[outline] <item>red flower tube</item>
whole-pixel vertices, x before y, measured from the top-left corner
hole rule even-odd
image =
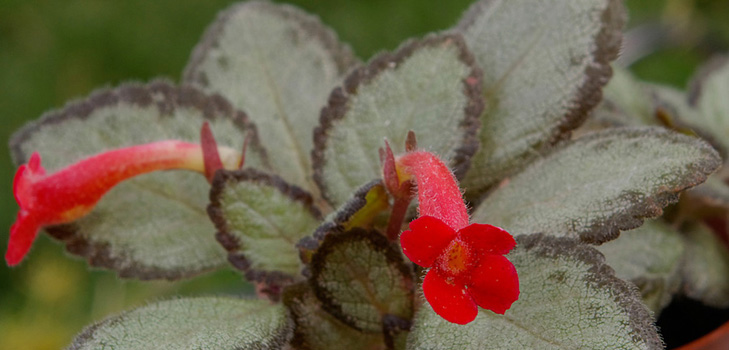
[[[409,224],[410,229],[400,234],[400,241],[405,255],[415,263],[423,267],[430,267],[423,281],[423,294],[435,312],[448,321],[459,324],[465,324],[474,320],[478,313],[478,306],[503,315],[520,294],[517,273],[512,263],[504,257],[516,244],[512,236],[504,230],[494,226],[483,224],[469,224],[469,217],[460,190],[452,173],[442,161],[432,153],[421,151],[412,151],[396,159],[396,168],[401,181],[408,181],[413,178],[416,182],[420,216]]]
[[[163,141],[113,150],[86,158],[48,175],[41,165],[41,157],[37,152],[32,154],[28,163],[20,166],[15,175],[13,189],[17,203],[20,207],[15,223],[11,227],[10,238],[5,258],[8,265],[12,266],[18,264],[28,252],[40,228],[45,226],[71,222],[89,213],[100,199],[113,187],[122,181],[138,175],[160,170],[181,169],[196,171],[205,174],[213,174],[215,169],[209,167],[223,167],[231,169],[240,167],[242,158],[241,154],[231,149],[223,147],[211,150],[209,138],[207,145],[203,145],[173,140]],[[203,125],[203,139],[210,130]],[[211,166],[210,159],[216,160]]]

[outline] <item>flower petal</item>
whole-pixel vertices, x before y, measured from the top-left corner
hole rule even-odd
[[[463,228],[458,231],[459,240],[460,239],[479,251],[479,254],[493,254],[502,255],[508,253],[516,244],[514,238],[506,231],[498,227],[486,224],[473,223]]]
[[[436,218],[428,216],[421,216],[421,217],[409,223],[410,230],[403,232],[400,236],[400,240],[403,252],[410,260],[419,265],[425,267],[430,267],[438,256],[442,253],[447,246],[456,236],[456,232],[442,221]]]
[[[519,283],[516,269],[513,265],[506,257],[499,255],[486,255],[481,257],[480,264],[474,270],[471,276],[471,281],[468,287],[469,292],[479,306],[499,314],[503,314],[518,299],[519,293]]]
[[[14,266],[21,262],[30,249],[37,235],[41,225],[32,217],[22,211],[18,213],[15,223],[11,226],[9,242],[5,256],[6,262],[9,266]]]
[[[432,268],[425,276],[422,286],[424,295],[426,299],[430,304],[435,312],[449,322],[460,324],[466,324],[474,320],[478,313],[478,309],[473,299],[463,285],[450,284],[435,271]]]

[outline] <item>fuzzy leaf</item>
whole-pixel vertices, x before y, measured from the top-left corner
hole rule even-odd
[[[696,127],[700,133],[718,147],[724,155],[729,154],[729,142],[727,138],[729,131],[729,95],[729,59],[722,57],[709,62],[695,77],[689,93],[689,103],[698,111],[690,118],[684,118],[683,121],[692,126]]]
[[[627,69],[618,67],[613,67],[614,73],[613,77],[604,89],[604,98],[602,102],[594,111],[583,127],[584,128],[590,125],[600,124],[608,127],[625,126],[654,125],[658,123],[655,117],[655,107],[648,87],[644,84],[638,81]]]
[[[724,242],[718,239],[716,235],[707,227],[700,225],[694,225],[686,230],[686,236],[687,250],[683,269],[684,293],[690,298],[699,300],[710,306],[721,308],[729,307],[729,250]]]
[[[642,127],[606,130],[578,139],[537,162],[512,178],[507,185],[494,191],[473,214],[474,220],[502,227],[512,233],[530,233],[541,232],[548,235],[578,237],[587,242],[600,243],[617,238],[620,230],[626,230],[641,226],[643,218],[660,216],[664,206],[677,200],[678,192],[703,182],[721,163],[716,151],[700,139],[680,134],[660,128]]]
[[[477,145],[475,134],[478,128],[477,117],[483,108],[480,93],[480,70],[474,66],[473,60],[459,35],[441,35],[407,43],[391,54],[382,54],[349,75],[343,87],[338,88],[331,94],[328,105],[322,112],[321,125],[315,130],[315,148],[313,155],[315,178],[325,197],[336,207],[345,202],[354,191],[368,181],[382,176],[377,150],[383,145],[383,138],[389,140],[396,154],[403,152],[408,131],[414,131],[420,148],[427,149],[448,159],[458,175],[462,175]]]
[[[259,172],[253,169],[236,171],[217,171],[210,196],[211,202],[208,211],[218,231],[217,238],[228,252],[228,259],[235,266],[245,272],[247,278],[252,281],[262,282],[268,279],[277,277],[291,280],[298,276],[302,267],[295,244],[303,237],[309,235],[318,227],[321,216],[320,212],[313,204],[313,200],[310,194],[300,188],[288,184],[279,177]]]
[[[76,337],[68,350],[101,349],[153,349],[157,350],[170,349],[282,349],[292,334],[292,323],[283,305],[273,305],[266,301],[211,297],[205,298],[175,299],[151,304],[114,316],[89,327]]]
[[[614,269],[617,277],[635,284],[640,291],[644,302],[656,315],[670,302],[672,297],[679,289],[681,282],[681,268],[683,255],[686,249],[680,233],[671,227],[659,221],[650,220],[637,229],[625,232],[617,239],[596,247],[599,251],[605,255],[606,262]]]
[[[299,284],[286,289],[283,299],[285,304],[291,311],[295,326],[292,344],[296,344],[296,348],[302,350],[335,349],[360,350],[385,350],[382,333],[363,333],[341,322],[328,313],[324,311],[321,304],[307,284]]]
[[[336,35],[317,18],[289,5],[279,5],[262,1],[252,1],[234,5],[218,16],[194,51],[184,74],[184,80],[201,86],[210,91],[218,92],[231,100],[234,106],[247,112],[259,128],[262,142],[269,152],[273,169],[286,181],[301,187],[312,193],[318,190],[312,180],[310,153],[313,148],[312,131],[319,121],[319,113],[329,94],[356,61],[350,49],[338,42]]]
[[[66,242],[69,251],[87,258],[92,265],[114,269],[125,277],[172,279],[192,275],[221,266],[225,261],[225,253],[215,241],[214,228],[205,211],[210,186],[203,175],[184,171],[170,171],[147,174],[123,182],[106,194],[89,215],[70,224],[47,228],[48,233]],[[51,172],[85,157],[111,149],[169,139],[176,139],[191,142],[200,142],[200,129],[203,121],[208,120],[219,145],[241,149],[246,131],[255,131],[244,114],[233,109],[227,101],[219,96],[208,96],[191,87],[175,87],[166,82],[157,81],[147,85],[125,84],[115,89],[96,92],[84,100],[71,103],[62,109],[45,114],[39,121],[29,124],[13,135],[10,146],[16,164],[25,163],[32,151],[38,151],[43,158],[45,168]],[[246,165],[262,167],[265,155],[254,132],[246,157]]]
[[[518,299],[504,315],[499,315],[481,308],[475,321],[465,325],[452,324],[435,314],[428,304],[423,305],[414,318],[407,349],[413,350],[442,349],[662,349],[662,344],[649,311],[643,306],[634,286],[615,277],[599,252],[588,246],[566,238],[532,235],[517,237],[518,245],[507,257],[514,263],[519,275],[521,293]]]
[[[310,282],[317,297],[323,303],[323,308],[341,321],[357,329],[369,332],[381,332],[383,328],[383,317],[394,316],[406,321],[411,320],[413,309],[413,282],[411,272],[404,262],[400,253],[394,249],[383,235],[376,231],[368,231],[361,229],[355,229],[343,233],[327,235],[322,244],[312,258]]]
[[[481,0],[467,11],[457,28],[463,34],[479,65],[483,70],[484,93],[487,108],[481,117],[482,126],[480,135],[481,147],[474,157],[463,186],[469,188],[468,196],[475,196],[505,177],[525,166],[556,142],[569,136],[568,132],[581,124],[589,112],[601,99],[601,89],[611,76],[610,62],[616,58],[620,47],[624,13],[621,0],[542,1],[520,0]]]

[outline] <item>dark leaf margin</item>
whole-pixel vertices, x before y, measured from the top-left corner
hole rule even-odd
[[[267,1],[251,1],[235,4],[220,12],[214,22],[209,26],[198,45],[194,48],[188,63],[183,72],[183,81],[198,84],[204,87],[208,87],[209,83],[205,74],[199,71],[199,67],[211,50],[220,47],[219,39],[223,33],[228,22],[237,12],[251,9],[266,12],[279,17],[284,21],[292,24],[300,29],[300,31],[318,40],[331,55],[332,60],[336,65],[340,74],[344,74],[359,62],[349,46],[340,42],[335,32],[323,24],[318,17],[307,13],[294,6],[282,4],[277,4]]]
[[[387,70],[395,69],[421,48],[430,47],[435,47],[446,44],[454,44],[460,52],[459,57],[460,61],[472,69],[469,74],[463,81],[463,92],[469,101],[464,108],[465,119],[461,123],[460,127],[463,131],[463,138],[461,146],[457,149],[449,167],[460,180],[470,167],[470,160],[479,148],[478,134],[480,126],[480,116],[485,106],[481,94],[482,70],[477,66],[474,58],[468,49],[462,36],[456,32],[451,34],[431,35],[419,40],[410,40],[401,45],[394,53],[382,53],[374,58],[364,66],[357,68],[348,75],[342,86],[335,88],[330,95],[327,105],[321,111],[320,122],[314,131],[314,148],[311,153],[312,163],[314,170],[314,180],[321,190],[323,197],[329,201],[327,190],[323,174],[323,167],[327,161],[324,155],[324,151],[328,146],[329,130],[333,128],[335,123],[344,118],[349,109],[349,96],[357,94],[360,85],[366,85]]]
[[[314,294],[308,282],[300,282],[287,287],[284,291],[282,297],[282,302],[290,311],[294,324],[294,334],[291,343],[296,350],[317,350],[316,344],[310,344],[307,340],[308,337],[305,329],[307,325],[301,321],[306,319],[308,315],[301,312],[301,304],[311,303],[315,303],[317,309],[321,311],[325,322],[329,322],[336,326],[340,327],[349,333],[360,335],[362,341],[373,341],[377,338],[382,338],[374,333],[363,333],[343,323],[321,308],[321,304]],[[308,330],[312,332],[317,330]]]
[[[135,82],[124,83],[115,88],[107,88],[94,91],[88,97],[67,103],[63,108],[44,113],[39,120],[29,123],[12,135],[9,144],[13,161],[18,166],[26,162],[30,155],[23,152],[20,146],[24,141],[47,125],[59,124],[72,119],[86,120],[97,109],[112,107],[123,104],[146,108],[153,106],[157,109],[162,118],[173,115],[177,107],[194,109],[200,111],[203,119],[213,121],[217,118],[230,118],[240,130],[242,137],[250,132],[249,149],[261,154],[264,162],[267,162],[266,152],[260,142],[256,126],[243,111],[235,109],[227,99],[218,94],[206,94],[194,86],[186,85],[176,86],[172,82],[162,79],[156,79],[147,84]]]
[[[367,244],[382,255],[390,266],[395,266],[410,289],[410,293],[414,296],[414,290],[415,280],[411,268],[404,262],[402,254],[394,248],[383,234],[375,230],[367,230],[359,228],[354,228],[349,231],[327,235],[321,245],[313,256],[309,268],[312,275],[308,278],[309,284],[322,305],[323,309],[345,324],[357,330],[364,331],[351,316],[344,313],[340,304],[336,303],[334,296],[328,289],[317,282],[321,273],[325,267],[328,255],[334,252],[339,245],[357,241],[367,242]],[[381,319],[383,330],[387,331],[386,334],[396,332],[395,325],[400,329],[410,329],[410,320],[405,320],[397,317],[398,322],[392,322],[392,317],[386,314]]]
[[[280,294],[283,287],[301,278],[277,271],[268,271],[253,269],[250,262],[240,251],[241,245],[238,239],[232,234],[222,209],[220,198],[227,184],[233,182],[249,182],[273,188],[292,200],[301,203],[315,219],[321,219],[322,215],[319,209],[315,206],[313,196],[306,191],[294,185],[289,184],[276,175],[266,173],[255,169],[250,168],[239,170],[218,170],[213,178],[210,196],[210,203],[207,210],[209,216],[218,231],[215,235],[217,240],[228,252],[228,261],[237,269],[243,272],[248,281],[262,283],[264,287],[262,291],[276,300]]]
[[[53,110],[42,115],[39,120],[31,122],[12,135],[9,145],[13,162],[17,165],[27,162],[29,156],[20,148],[24,141],[46,126],[60,124],[73,119],[86,120],[96,110],[125,104],[145,108],[152,106],[159,111],[160,118],[171,117],[177,107],[199,110],[203,119],[213,121],[217,118],[230,118],[241,132],[241,137],[249,133],[250,137],[249,150],[253,150],[262,155],[262,159],[266,163],[266,152],[260,143],[255,124],[250,121],[245,113],[235,109],[223,96],[216,94],[207,94],[194,87],[186,85],[177,86],[166,80],[159,79],[146,84],[134,82],[123,84],[115,88],[100,89],[86,97],[69,103],[59,110]],[[182,269],[159,269],[139,264],[122,254],[112,258],[109,245],[76,235],[79,229],[76,223],[72,223],[51,226],[44,228],[49,235],[64,243],[68,252],[86,259],[90,266],[115,270],[121,278],[136,278],[142,280],[164,279],[169,280],[192,277],[213,270],[193,271]]]
[[[348,224],[356,215],[361,210],[370,205],[378,207],[382,204],[389,207],[389,203],[373,203],[368,200],[369,196],[374,193],[379,199],[383,198],[388,201],[382,180],[378,179],[370,182],[359,188],[346,203],[334,212],[328,220],[323,223],[315,230],[311,236],[304,237],[296,244],[300,252],[300,259],[305,264],[311,263],[311,256],[318,248],[328,234],[335,234],[342,233],[351,227]],[[306,266],[303,272],[304,276],[309,276],[309,272]],[[380,194],[385,197],[379,197]]]
[[[630,193],[625,193],[624,197],[636,196],[631,202],[636,204],[623,209],[623,211],[603,222],[595,223],[588,231],[579,233],[580,239],[586,243],[599,244],[615,239],[619,236],[621,231],[627,231],[638,227],[643,224],[644,219],[657,217],[663,215],[663,208],[678,201],[681,192],[705,182],[710,174],[721,166],[721,159],[715,149],[699,138],[685,135],[667,129],[654,127],[627,127],[618,129],[610,129],[592,133],[574,141],[588,141],[601,138],[604,134],[615,133],[622,133],[627,138],[637,138],[648,135],[662,135],[673,141],[682,142],[680,139],[690,138],[696,140],[696,146],[700,147],[706,154],[713,155],[702,159],[688,169],[694,176],[685,178],[682,183],[672,188],[664,187],[661,192],[656,193],[651,196],[645,197]],[[565,148],[574,142],[564,144]]]
[[[605,0],[607,3],[600,16],[602,26],[595,37],[594,48],[591,54],[592,64],[587,65],[584,72],[585,79],[577,90],[577,94],[568,105],[572,106],[563,117],[561,122],[554,127],[551,138],[540,144],[536,145],[535,154],[546,154],[552,146],[570,138],[571,131],[583,124],[592,111],[602,100],[603,94],[602,90],[614,74],[610,63],[618,58],[622,45],[622,31],[628,18],[622,0]],[[483,13],[498,2],[493,0],[480,0],[469,7],[453,30],[461,33],[466,32]],[[489,189],[485,188],[477,191],[473,190],[467,195],[474,200]],[[511,173],[518,172],[520,169],[514,169]]]
[[[629,316],[634,339],[644,341],[650,349],[663,349],[663,343],[656,327],[651,313],[643,303],[640,294],[635,285],[616,277],[613,269],[606,263],[605,258],[598,250],[575,239],[563,237],[555,237],[538,234],[520,235],[516,237],[517,244],[519,248],[543,258],[558,259],[563,258],[580,261],[590,266],[585,281],[589,284],[601,289],[609,289],[614,296],[614,300]]]

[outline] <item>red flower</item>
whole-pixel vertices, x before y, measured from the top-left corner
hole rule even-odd
[[[241,167],[241,154],[229,148],[217,148],[208,127],[204,125],[202,131],[203,145],[173,140],[163,141],[113,150],[83,159],[52,174],[47,174],[41,163],[41,157],[37,152],[32,154],[28,163],[20,166],[15,175],[13,189],[16,200],[20,208],[15,222],[10,229],[10,238],[5,257],[7,264],[11,266],[18,264],[28,252],[41,227],[71,222],[85,216],[108,191],[122,181],[138,175],[160,170],[177,169],[193,170],[210,176],[224,165],[227,169]]]
[[[425,276],[422,286],[425,297],[435,312],[450,322],[464,324],[473,321],[478,313],[478,306],[503,314],[519,296],[519,284],[516,270],[511,262],[504,257],[516,244],[512,236],[504,230],[494,226],[482,224],[469,224],[468,213],[456,180],[446,165],[434,154],[423,151],[410,151],[395,160],[397,181],[414,181],[417,187],[419,218],[409,224],[410,229],[400,234],[400,241],[405,255],[416,264],[431,268]],[[388,188],[397,187],[391,184]]]
[[[502,315],[519,296],[518,276],[512,263],[503,256],[515,246],[515,241],[509,233],[497,227],[484,224],[471,224],[457,231],[435,217],[421,216],[409,224],[410,230],[402,232],[400,239],[404,254],[416,264],[425,267],[432,267],[427,273],[422,285],[424,296],[436,313],[452,323],[465,324],[474,320],[478,312],[477,305]]]

